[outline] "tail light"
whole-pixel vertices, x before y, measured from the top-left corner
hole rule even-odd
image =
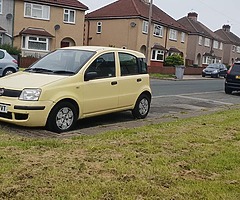
[[[12,60],[13,63],[18,64],[17,60]]]

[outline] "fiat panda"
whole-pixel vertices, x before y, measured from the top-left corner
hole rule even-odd
[[[46,127],[48,130],[60,133],[71,130],[78,119],[127,110],[131,110],[134,117],[140,119],[145,118],[148,114],[150,108],[151,96],[151,91],[144,54],[135,51],[117,48],[86,46],[70,47],[58,49],[50,53],[23,71],[10,75],[0,79],[0,121],[8,122],[18,125],[34,127]]]

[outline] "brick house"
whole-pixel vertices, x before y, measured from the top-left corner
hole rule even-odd
[[[149,26],[148,22],[150,3],[145,0],[119,0],[117,1],[98,9],[86,15],[84,45],[88,45],[111,46],[136,50],[146,54],[147,48],[148,26]],[[151,67],[156,68],[162,67],[166,56],[173,54],[173,53],[180,54],[185,58],[186,54],[188,37],[187,30],[178,22],[155,5],[152,6],[152,20],[150,30],[150,38],[149,58],[148,63]]]
[[[222,62],[223,60],[223,39],[200,22],[198,20],[198,14],[194,12],[191,12],[186,16],[178,20],[179,23],[185,27],[189,32],[187,50],[187,54],[186,58],[188,62],[194,65],[201,66],[205,66],[211,63],[215,63]]]
[[[231,27],[230,25],[224,25],[221,27],[223,28],[216,31],[215,32],[216,34],[222,38],[223,38],[224,42],[224,48],[223,63],[227,65],[230,65],[234,63],[234,61],[240,61],[240,38],[230,31]]]
[[[85,16],[85,11],[89,8],[77,0],[15,0],[14,25],[14,30],[13,37],[14,35],[13,45],[19,47],[22,51],[22,56],[41,57],[47,53],[57,48],[76,45],[83,45],[84,22]]]

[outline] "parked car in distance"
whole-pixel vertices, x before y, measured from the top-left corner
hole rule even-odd
[[[17,72],[19,70],[17,62],[6,50],[0,49],[0,75],[1,77],[4,76]]]
[[[226,75],[225,82],[225,92],[226,94],[230,94],[234,91],[240,91],[240,62],[235,62],[228,71]]]
[[[227,72],[227,68],[224,64],[218,63],[212,63],[214,64],[210,64],[204,69],[203,69],[202,73],[202,77],[209,76],[219,78],[220,76],[225,77]]]
[[[69,47],[55,50],[44,57],[25,70],[2,78],[0,81],[0,121],[2,121],[24,126],[45,126],[48,130],[60,133],[71,130],[78,119],[100,115],[119,111],[130,110],[135,118],[145,118],[148,114],[150,108],[151,96],[150,82],[144,55],[139,52],[117,48],[85,46],[79,47]]]

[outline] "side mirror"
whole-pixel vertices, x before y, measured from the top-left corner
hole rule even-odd
[[[98,76],[97,72],[87,72],[84,77],[84,81],[88,81],[91,80],[96,79]]]

